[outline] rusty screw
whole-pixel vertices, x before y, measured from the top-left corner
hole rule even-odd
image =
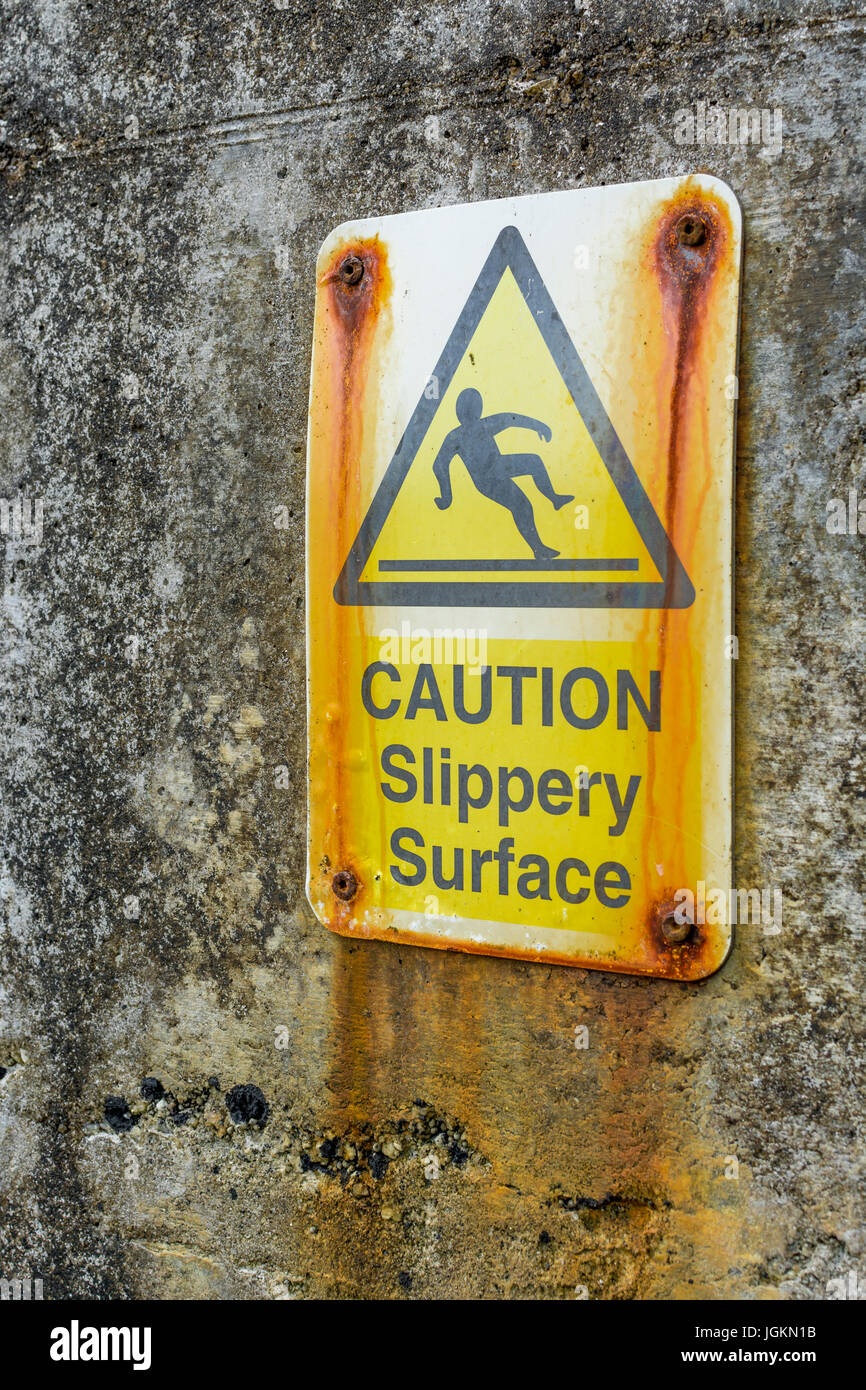
[[[354,286],[360,283],[365,273],[364,262],[357,255],[349,255],[341,263],[338,270],[339,279],[347,286]]]
[[[677,222],[676,227],[677,238],[680,245],[691,247],[699,246],[707,239],[708,229],[703,219],[694,214],[686,214]]]
[[[661,921],[660,928],[663,937],[667,945],[679,945],[686,941],[692,933],[693,923],[686,921],[678,923],[674,911],[669,911]]]
[[[354,874],[349,870],[339,870],[332,878],[332,888],[336,897],[343,901],[350,901],[356,894],[358,887],[358,883]]]

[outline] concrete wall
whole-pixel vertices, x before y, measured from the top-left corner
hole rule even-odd
[[[44,498],[43,544],[5,543],[2,1021],[0,1028],[0,1275],[43,1277],[46,1296],[574,1297],[827,1297],[829,1281],[863,1270],[856,1038],[863,987],[863,538],[827,534],[826,502],[862,482],[863,382],[857,328],[863,298],[863,18],[846,3],[513,3],[173,4],[31,0],[6,7],[1,497]],[[304,900],[303,470],[315,252],[330,227],[345,218],[496,196],[676,174],[699,167],[720,175],[739,193],[746,225],[737,499],[737,883],[783,890],[783,932],[744,929],[725,969],[702,984],[682,985],[341,940],[317,925]],[[782,109],[783,149],[676,144],[675,113],[701,100]],[[274,506],[289,506],[291,530],[272,526]],[[588,1025],[590,1047],[575,1049],[576,1025]]]

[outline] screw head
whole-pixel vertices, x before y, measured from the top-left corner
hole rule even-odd
[[[693,923],[687,921],[681,922],[677,921],[675,913],[672,909],[662,919],[660,923],[660,929],[665,942],[669,945],[678,945],[684,943],[691,935],[693,928]]]
[[[347,286],[354,286],[360,283],[365,273],[364,262],[357,255],[348,255],[341,263],[338,270],[339,279]]]
[[[699,246],[706,240],[708,233],[707,225],[702,218],[695,214],[689,213],[680,218],[676,225],[677,239],[680,245],[691,247]]]
[[[358,882],[354,874],[350,870],[344,869],[336,872],[332,880],[332,890],[337,898],[343,901],[350,901],[356,894],[358,887]]]

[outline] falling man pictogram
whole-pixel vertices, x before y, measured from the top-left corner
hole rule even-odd
[[[530,547],[536,560],[540,562],[558,557],[560,551],[543,544],[536,527],[532,504],[514,480],[518,477],[529,476],[539,491],[557,510],[575,499],[573,495],[556,493],[544,463],[537,454],[502,454],[495,438],[496,434],[513,427],[533,429],[545,443],[552,438],[549,426],[539,420],[513,412],[503,412],[483,417],[483,397],[477,389],[467,388],[460,392],[455,407],[460,424],[446,436],[432,465],[440,490],[440,496],[435,499],[437,507],[444,511],[453,503],[449,467],[455,455],[461,458],[476,488],[480,493],[509,510],[521,535]]]

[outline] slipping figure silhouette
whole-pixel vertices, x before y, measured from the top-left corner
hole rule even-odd
[[[452,501],[450,466],[454,457],[459,454],[478,492],[509,509],[521,535],[530,547],[536,560],[552,559],[560,553],[542,542],[535,525],[532,505],[514,479],[523,476],[531,477],[539,491],[558,509],[573,500],[573,496],[555,492],[542,459],[534,454],[501,454],[495,439],[496,434],[513,426],[535,430],[543,441],[551,441],[551,430],[547,425],[531,417],[508,411],[482,418],[483,398],[475,388],[466,388],[457,397],[456,412],[460,424],[447,435],[433,464],[433,470],[440,487],[440,496],[434,500],[441,510],[447,509]]]

